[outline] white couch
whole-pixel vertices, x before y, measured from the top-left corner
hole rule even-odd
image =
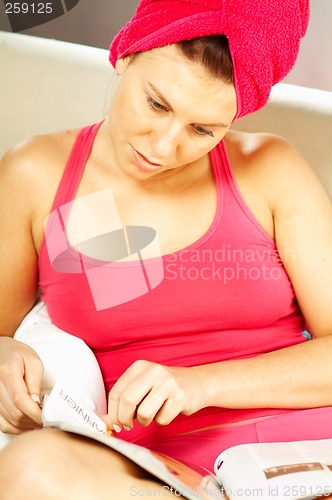
[[[107,103],[114,87],[116,78],[105,50],[58,41],[19,34],[0,32],[0,127],[0,157],[9,148],[21,140],[36,134],[46,133],[62,129],[82,126],[101,120],[107,112]],[[332,93],[283,84],[279,84],[273,89],[270,102],[264,109],[235,123],[234,128],[255,131],[269,131],[285,137],[297,147],[321,179],[332,199]]]

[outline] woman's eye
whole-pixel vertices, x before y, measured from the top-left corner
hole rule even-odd
[[[211,137],[215,137],[214,136],[213,132],[210,131],[203,128],[204,127],[197,126],[195,125],[194,127],[195,131],[198,135],[205,136],[207,135]]]
[[[148,96],[147,99],[148,102],[150,107],[154,110],[157,111],[168,111],[168,110],[165,106],[161,104],[157,101],[156,101],[150,96]]]

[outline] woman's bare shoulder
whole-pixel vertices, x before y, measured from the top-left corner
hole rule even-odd
[[[5,198],[15,192],[16,196],[24,199],[27,207],[33,208],[34,203],[42,204],[44,200],[53,199],[60,181],[69,155],[77,134],[78,130],[66,130],[51,134],[36,136],[22,142],[10,149],[3,157],[0,162],[0,175],[1,195]]]
[[[276,208],[282,199],[285,203],[285,197],[292,199],[297,196],[301,196],[300,186],[305,190],[312,190],[314,184],[320,190],[321,186],[314,172],[296,148],[285,139],[277,135],[264,133],[246,133],[235,131],[230,131],[225,140],[235,178],[242,182],[255,186],[255,191],[259,190],[268,201],[270,206]]]
[[[236,163],[235,167],[248,170],[248,168],[257,169],[261,168],[263,162],[266,167],[280,161],[281,156],[285,161],[294,161],[296,155],[300,159],[300,155],[296,150],[286,139],[274,134],[268,133],[252,133],[229,130],[225,138],[226,145],[230,156],[241,160],[239,165]]]
[[[54,170],[61,170],[63,164],[67,159],[77,134],[79,130],[65,130],[50,134],[35,136],[21,142],[12,148],[2,157],[1,161],[0,176],[9,175],[12,177],[19,176],[22,182],[22,176],[26,179],[40,178],[40,175],[46,176],[54,174]]]

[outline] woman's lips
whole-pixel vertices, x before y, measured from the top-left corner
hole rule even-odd
[[[131,145],[132,156],[134,164],[141,170],[147,172],[155,172],[163,168],[163,166],[162,165],[149,162],[144,156],[137,151]]]

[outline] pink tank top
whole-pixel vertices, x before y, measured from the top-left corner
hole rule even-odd
[[[157,258],[144,258],[147,241],[154,245],[154,233],[144,235],[143,241],[138,240],[135,251],[139,258],[135,263],[114,257],[111,263],[94,259],[85,259],[83,254],[70,246],[66,237],[66,221],[100,124],[83,128],[78,135],[71,153],[52,208],[53,223],[46,232],[39,259],[39,271],[42,299],[47,305],[52,322],[60,328],[82,339],[92,348],[99,362],[108,392],[121,374],[138,358],[173,366],[191,366],[253,356],[300,343],[306,340],[302,333],[306,325],[297,303],[291,283],[280,259],[274,240],[264,231],[248,208],[237,187],[232,173],[224,143],[219,143],[210,154],[217,192],[217,206],[214,219],[209,229],[199,240],[182,250]],[[202,417],[205,426],[211,419],[203,409],[192,420]],[[256,417],[271,410],[245,410]],[[96,296],[95,289],[101,282],[105,283]],[[233,413],[241,410],[229,410],[229,418],[234,418]],[[181,430],[183,415],[174,420],[179,421]],[[109,234],[111,240],[120,227]],[[221,409],[216,409],[219,421]],[[52,249],[47,240],[58,248]]]

